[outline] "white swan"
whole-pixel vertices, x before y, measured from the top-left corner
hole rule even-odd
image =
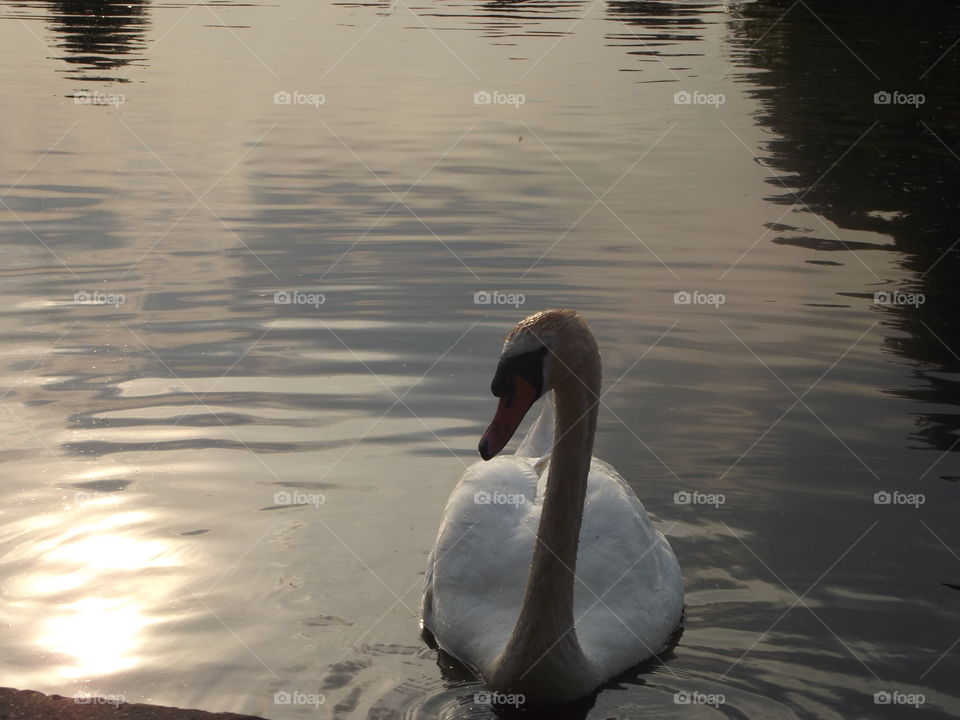
[[[600,357],[595,338],[582,317],[572,310],[547,310],[523,319],[506,338],[491,389],[500,400],[495,416],[478,447],[483,460],[468,468],[448,500],[434,549],[429,557],[421,610],[423,624],[443,650],[478,672],[493,691],[521,695],[529,705],[565,703],[587,696],[605,682],[661,650],[679,625],[683,608],[683,588],[679,565],[665,537],[656,530],[634,492],[611,466],[592,457],[601,377]],[[491,459],[507,444],[533,402],[553,389],[556,417],[551,448],[550,425],[554,410],[549,401],[515,455]]]

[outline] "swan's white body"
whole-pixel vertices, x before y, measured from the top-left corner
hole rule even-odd
[[[538,419],[514,455],[474,464],[467,469],[447,502],[436,543],[428,561],[422,612],[424,626],[431,631],[439,647],[489,680],[516,627],[526,589],[548,475],[553,426],[552,400],[548,396]],[[654,526],[635,493],[610,465],[591,457],[576,560],[573,608],[576,637],[590,666],[582,670],[593,675],[587,684],[594,688],[663,649],[682,619],[683,587],[679,565],[667,540]]]

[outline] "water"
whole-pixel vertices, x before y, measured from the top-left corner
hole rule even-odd
[[[854,4],[607,2],[242,3],[28,2],[2,3],[2,321],[2,684],[283,718],[490,717],[469,677],[443,667],[418,636],[417,609],[423,568],[445,500],[494,410],[488,387],[502,334],[532,309],[572,305],[588,316],[603,346],[606,394],[596,451],[630,479],[678,553],[686,582],[686,630],[664,664],[646,664],[599,695],[586,717],[903,717],[914,700],[932,717],[957,716],[959,543],[957,528],[960,333],[956,324],[959,12],[947,3],[875,4],[867,15]],[[876,105],[878,91],[903,93]]]

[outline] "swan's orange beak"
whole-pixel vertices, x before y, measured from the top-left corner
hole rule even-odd
[[[495,456],[505,447],[516,431],[528,411],[537,398],[536,388],[524,378],[518,375],[513,375],[513,392],[505,397],[501,397],[494,417],[481,439],[478,449],[483,460],[488,460]]]

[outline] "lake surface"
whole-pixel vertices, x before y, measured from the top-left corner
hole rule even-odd
[[[423,569],[446,500],[496,406],[488,390],[503,334],[537,308],[575,306],[589,319],[601,343],[606,376],[596,452],[627,476],[679,556],[686,584],[686,627],[675,648],[604,690],[580,717],[892,718],[960,716],[960,529],[960,324],[958,318],[960,10],[952,3],[859,3],[527,2],[91,2],[26,0],[0,3],[0,84],[3,88],[0,165],[2,472],[0,682],[15,687],[287,718],[461,718],[493,715],[474,697],[480,685],[444,667],[420,639],[417,612]]]

